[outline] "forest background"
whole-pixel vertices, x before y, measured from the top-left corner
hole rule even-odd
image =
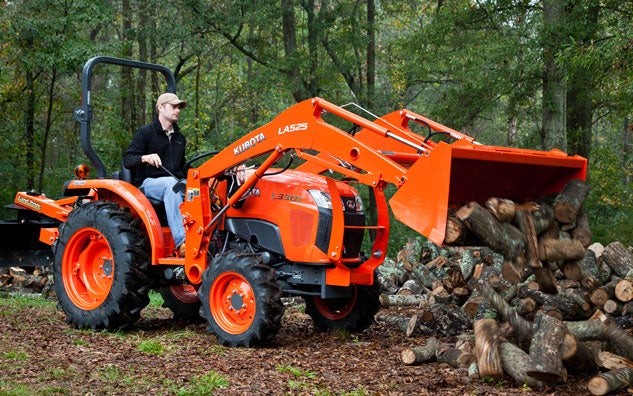
[[[222,148],[298,101],[318,95],[338,105],[354,102],[378,115],[405,107],[472,136],[487,144],[548,150],[554,148],[589,158],[589,197],[585,205],[595,240],[605,244],[615,239],[633,245],[633,119],[633,2],[617,0],[339,0],[158,0],[7,0],[0,4],[0,176],[0,205],[11,203],[16,191],[35,189],[56,199],[76,164],[88,162],[79,142],[79,123],[74,120],[73,109],[81,104],[81,72],[84,63],[93,56],[104,55],[162,64],[174,71],[180,96],[190,104],[181,114],[179,124],[189,140],[188,155]],[[101,64],[94,71],[92,93],[94,146],[110,172],[117,169],[135,128],[151,120],[156,96],[165,89],[160,75]],[[392,229],[392,247],[399,249],[411,233],[403,225]]]

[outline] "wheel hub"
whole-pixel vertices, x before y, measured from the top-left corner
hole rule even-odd
[[[237,312],[244,308],[244,301],[243,296],[235,291],[229,296],[230,302],[230,307],[236,311]]]
[[[103,273],[106,277],[110,277],[112,275],[113,269],[113,265],[112,260],[108,259],[105,259],[103,263],[102,268]]]

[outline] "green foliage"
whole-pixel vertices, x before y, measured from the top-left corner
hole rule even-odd
[[[628,246],[633,246],[633,201],[633,157],[631,153],[623,157],[612,140],[599,140],[594,142],[592,152],[592,158],[589,165],[589,180],[590,192],[585,207],[591,227],[594,241],[599,242],[605,245],[613,241],[619,241]]]

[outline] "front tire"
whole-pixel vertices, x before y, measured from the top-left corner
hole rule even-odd
[[[71,211],[66,222],[61,225],[59,238],[55,246],[55,257],[53,269],[54,283],[53,287],[59,301],[59,305],[67,317],[66,321],[76,328],[85,328],[115,330],[127,327],[139,319],[141,310],[149,303],[147,270],[149,263],[144,236],[135,224],[137,223],[131,215],[114,203],[98,201],[85,204]]]
[[[281,321],[285,308],[281,300],[282,288],[276,283],[274,269],[261,264],[257,256],[247,253],[230,251],[215,258],[203,275],[199,293],[202,304],[201,315],[207,320],[209,332],[216,335],[220,344],[227,346],[241,346],[250,347],[264,344],[272,340],[281,327]]]
[[[338,330],[343,330],[355,333],[359,333],[370,327],[374,322],[374,316],[380,310],[381,306],[379,298],[381,287],[376,278],[373,286],[361,286],[355,285],[351,286],[351,296],[343,298],[334,298],[324,299],[318,296],[305,296],[304,298],[306,305],[306,313],[313,319],[314,325],[317,329],[325,331]]]

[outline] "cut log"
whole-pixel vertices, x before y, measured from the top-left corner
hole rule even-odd
[[[586,318],[585,313],[582,309],[576,298],[571,298],[564,294],[553,296],[537,290],[533,290],[524,286],[517,289],[517,297],[522,298],[531,298],[539,305],[543,306],[543,305],[547,306],[551,309],[556,309],[562,314],[564,319],[568,320],[573,319],[582,319]]]
[[[560,193],[555,198],[553,207],[556,220],[561,223],[566,224],[574,223],[587,197],[588,193],[587,183],[579,179],[573,179],[568,182]]]
[[[406,281],[397,292],[398,295],[420,295],[424,291],[424,287],[419,280],[415,278],[411,278]]]
[[[604,287],[599,287],[591,292],[589,295],[590,302],[597,306],[602,307],[612,296],[608,289]]]
[[[615,287],[615,296],[619,301],[623,302],[627,302],[633,300],[633,283],[628,280],[620,280]]]
[[[594,395],[606,395],[613,392],[616,392],[630,385],[633,381],[633,369],[626,367],[600,374],[590,379],[587,385],[589,391]]]
[[[399,328],[404,332],[406,332],[411,318],[401,315],[391,315],[377,314],[374,319],[378,322],[382,322],[390,325],[394,325]]]
[[[477,320],[474,324],[475,348],[480,377],[499,378],[503,376],[503,370],[499,348],[498,327],[497,322],[493,319],[486,318]]]
[[[474,246],[480,244],[480,242],[472,233],[461,220],[453,216],[449,216],[447,219],[446,229],[444,243],[448,245],[467,246]]]
[[[528,354],[518,347],[508,342],[501,342],[499,347],[501,356],[503,371],[514,379],[517,384],[521,385],[526,384],[531,388],[537,390],[541,390],[545,388],[545,383],[526,374],[526,369],[530,362],[530,358]]]
[[[578,261],[563,261],[558,263],[559,268],[565,277],[565,278],[576,281],[582,281],[583,277],[582,267]]]
[[[549,265],[542,265],[538,245],[537,237],[531,213],[525,210],[520,210],[516,215],[519,226],[524,235],[526,243],[526,247],[525,252],[528,265],[534,274],[542,291],[549,294],[556,294],[557,290],[555,284],[555,280]]]
[[[401,358],[402,362],[406,365],[413,365],[436,360],[436,355],[442,346],[442,345],[436,338],[430,337],[427,341],[425,345],[421,347],[411,348],[406,348],[401,351]]]
[[[486,207],[499,221],[512,223],[515,219],[516,209],[517,204],[513,201],[508,199],[492,197],[487,200],[485,204]]]
[[[608,370],[612,370],[627,367],[633,369],[633,361],[607,351],[600,351],[596,357],[596,361],[600,367],[606,368]]]
[[[473,355],[469,353],[465,353],[459,349],[452,347],[442,347],[436,354],[436,359],[438,363],[444,363],[449,365],[455,368],[464,368],[472,362],[467,360]],[[466,363],[466,366],[461,365]]]
[[[390,294],[384,293],[379,296],[380,302],[383,307],[396,306],[419,306],[420,304],[428,301],[427,296],[419,294],[417,295],[408,295]]]
[[[568,331],[565,331],[561,357],[563,361],[563,365],[567,369],[568,373],[575,374],[595,374],[598,370],[598,366],[593,352],[583,343],[579,341],[577,337]]]
[[[563,366],[561,358],[561,353],[566,329],[563,322],[551,316],[538,312],[534,322],[535,332],[529,350],[530,362],[526,371],[527,375],[549,384],[554,384],[559,381],[563,373]]]
[[[602,309],[606,313],[613,316],[618,316],[620,313],[622,308],[622,304],[619,302],[610,299],[605,302]]]
[[[592,235],[589,222],[588,217],[584,210],[581,210],[580,214],[577,218],[575,228],[571,232],[572,239],[577,240],[586,248],[591,244]]]
[[[508,223],[502,223],[488,211],[475,202],[463,206],[456,212],[456,216],[478,237],[489,247],[493,250],[501,254],[508,260],[512,260],[520,254],[525,245],[524,239],[520,231]]]
[[[535,228],[537,235],[539,235],[551,228],[555,221],[553,208],[550,204],[543,202],[538,202],[538,209],[532,212],[531,213],[534,223]]]
[[[478,307],[484,298],[477,293],[472,293],[468,299],[462,306],[462,310],[472,319],[474,319],[479,309]]]
[[[602,257],[603,260],[619,277],[624,278],[633,270],[633,254],[620,242],[616,241],[611,243],[605,247]]]
[[[524,280],[528,273],[527,268],[525,264],[525,258],[522,256],[517,256],[514,260],[510,261],[508,260],[504,261],[502,269],[502,276],[506,279],[512,283],[518,283]]]
[[[503,300],[500,295],[493,290],[488,284],[483,281],[477,282],[477,288],[483,297],[487,299],[498,313],[501,319],[507,321],[515,330],[516,337],[520,344],[520,346],[529,346],[533,335],[532,324],[521,316],[509,305],[507,301]]]
[[[538,246],[538,254],[541,261],[564,261],[581,260],[585,255],[585,250],[580,241],[571,239],[567,240],[563,239],[540,238]]]
[[[601,311],[597,311],[594,315],[598,319],[591,319],[583,321],[570,321],[566,322],[568,330],[578,337],[580,341],[591,340],[596,340],[607,341],[614,352],[628,359],[633,360],[633,337],[613,321],[608,318]]]
[[[596,255],[594,251],[590,249],[586,249],[585,255],[579,262],[583,273],[587,276],[589,276],[596,280],[600,285],[606,282],[608,278],[600,268]]]

